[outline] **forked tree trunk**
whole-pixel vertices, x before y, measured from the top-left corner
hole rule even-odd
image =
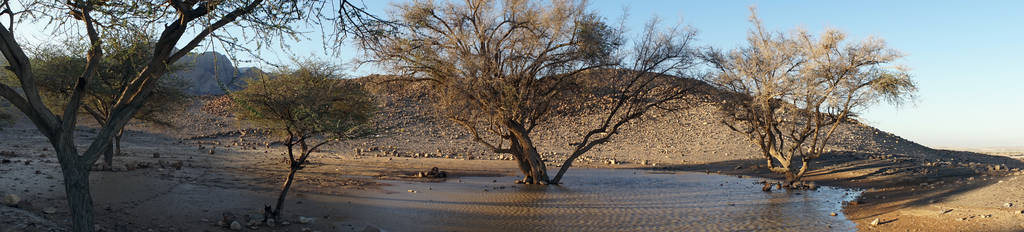
[[[103,159],[107,169],[112,169],[114,164],[113,163],[113,156],[121,154],[121,133],[116,134],[118,135],[113,136],[113,140],[110,148],[105,150],[103,155]]]
[[[797,172],[797,173],[791,175],[792,179],[788,181],[790,185],[798,181],[800,181],[805,174],[808,169],[810,159],[806,159],[804,158],[801,163],[802,163],[801,167],[800,168]],[[789,175],[786,176],[789,177]]]
[[[123,133],[124,129],[123,128],[115,134],[112,138],[111,146],[103,152],[103,159],[105,166],[108,170],[113,168],[113,156],[121,154],[121,140]],[[97,121],[101,121],[98,118]],[[105,125],[106,124],[100,124]]]

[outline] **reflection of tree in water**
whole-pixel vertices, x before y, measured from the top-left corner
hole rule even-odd
[[[838,230],[852,229],[854,225],[842,217],[829,216],[830,209],[835,211],[845,191],[825,189],[813,191],[763,193],[753,179],[739,179],[728,176],[683,173],[679,174],[633,174],[634,170],[579,170],[572,174],[575,181],[565,185],[551,186],[514,185],[489,177],[463,177],[463,183],[451,182],[431,184],[432,189],[413,194],[371,195],[354,214],[376,224],[394,226],[386,229],[400,231],[415,230],[438,231],[619,231],[772,230],[792,231],[819,230],[829,225]],[[399,183],[392,187],[403,191],[425,186],[407,186]]]

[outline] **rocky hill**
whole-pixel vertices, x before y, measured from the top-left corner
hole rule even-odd
[[[712,91],[695,91],[689,97],[676,103],[683,110],[671,111],[654,111],[642,120],[627,125],[620,134],[604,145],[600,145],[583,156],[577,164],[601,165],[610,161],[627,164],[670,165],[705,163],[744,159],[760,159],[760,154],[757,148],[742,135],[731,130],[721,123],[721,99]],[[475,159],[511,159],[508,155],[493,154],[474,141],[466,131],[447,120],[436,117],[432,112],[428,87],[423,83],[384,82],[385,77],[372,75],[356,79],[365,84],[370,91],[378,96],[380,107],[378,114],[379,135],[373,138],[352,140],[333,146],[333,152],[370,154],[387,156],[440,157]],[[951,155],[918,144],[895,135],[852,120],[842,126],[829,147],[836,154],[859,154],[863,156],[908,156],[937,161]],[[572,114],[558,115],[534,131],[535,142],[544,157],[552,161],[549,165],[559,164],[573,150],[569,144],[577,142],[585,132],[596,126],[602,117],[601,105]],[[203,133],[210,135],[231,133],[224,125],[244,125],[232,120],[226,105],[231,104],[227,99],[207,98],[199,109],[204,112],[192,116],[191,122],[206,121],[221,127],[207,127],[202,124],[189,124],[196,129],[216,128]],[[695,84],[711,88],[702,82],[694,80]]]
[[[233,90],[240,89],[244,84],[246,79],[250,79],[256,76],[261,72],[258,68],[248,67],[235,67],[228,57],[217,52],[203,52],[205,53],[191,54],[184,57],[175,63],[177,70],[168,75],[178,78],[182,80],[190,85],[186,92],[189,94],[198,96],[203,95],[216,95],[225,94],[224,89]]]
[[[742,135],[731,130],[720,122],[721,100],[713,89],[705,83],[694,80],[705,91],[696,91],[685,99],[675,104],[683,110],[673,111],[654,111],[646,117],[627,126],[620,135],[613,137],[611,141],[592,150],[583,159],[601,162],[610,159],[626,163],[660,163],[677,164],[691,162],[712,162],[760,157],[758,149]],[[473,142],[469,134],[450,122],[432,116],[428,88],[423,83],[381,84],[379,75],[361,78],[372,91],[378,95],[383,106],[381,114],[382,128],[387,128],[385,135],[393,139],[369,139],[361,141],[369,148],[392,147],[399,149],[422,148],[411,153],[464,153],[488,157],[489,153]],[[854,121],[843,126],[829,147],[834,151],[846,151],[873,154],[894,154],[933,158],[934,150],[873,127]],[[535,130],[535,140],[541,152],[551,160],[561,160],[573,150],[569,143],[579,142],[585,132],[599,124],[603,111],[598,107],[569,115],[560,115]],[[425,150],[432,147],[439,147],[440,149]]]

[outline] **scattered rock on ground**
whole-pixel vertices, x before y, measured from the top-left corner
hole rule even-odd
[[[416,177],[423,178],[446,178],[448,173],[444,171],[440,171],[437,167],[432,167],[430,171],[424,172],[419,172]]]
[[[233,221],[230,225],[230,229],[232,230],[239,231],[242,229],[242,224],[237,221]]]
[[[308,224],[313,222],[314,220],[314,218],[309,217],[299,216],[299,223],[304,224]]]
[[[21,202],[21,198],[17,195],[12,193],[9,193],[4,195],[2,202],[3,204],[8,206],[15,207]]]

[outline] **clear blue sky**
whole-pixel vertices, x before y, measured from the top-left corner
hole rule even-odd
[[[788,30],[801,27],[813,32],[832,27],[848,32],[849,39],[860,40],[871,35],[885,39],[891,47],[908,54],[900,63],[908,66],[920,89],[917,100],[900,108],[883,105],[874,106],[860,117],[865,123],[931,147],[1024,147],[1024,26],[1024,1],[773,1],[590,1],[590,7],[611,20],[619,20],[624,8],[628,8],[627,26],[638,32],[644,22],[657,15],[667,23],[679,22],[699,30],[699,44],[728,49],[743,45],[749,27],[749,6],[756,5],[764,24],[772,30]],[[309,41],[292,44],[292,51],[285,53],[277,51],[262,54],[266,59],[287,64],[290,56],[314,56],[327,57],[317,35],[310,35]],[[383,16],[391,8],[390,1],[364,0],[369,10]],[[339,62],[349,61],[360,54],[355,48],[346,47],[341,56],[329,59]],[[372,66],[352,71],[354,76],[376,72]]]

